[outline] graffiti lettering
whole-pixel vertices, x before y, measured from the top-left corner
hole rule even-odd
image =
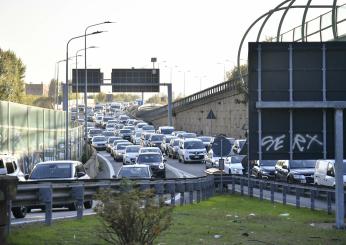
[[[275,138],[272,136],[267,136],[262,139],[262,146],[266,147],[266,151],[269,151],[272,147],[274,151],[277,151],[283,148],[284,138],[285,140],[285,135],[283,135],[276,138]]]
[[[304,135],[300,134],[295,134],[293,138],[292,147],[292,151],[297,150],[300,152],[308,151],[313,145],[321,146],[324,144],[318,139],[318,134],[312,135],[308,134]],[[284,146],[285,140],[287,140],[286,135],[282,135],[277,137],[269,136],[263,137],[261,144],[263,148],[264,147],[265,147],[265,151],[277,151],[283,148]]]

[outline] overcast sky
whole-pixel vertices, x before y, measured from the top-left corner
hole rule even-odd
[[[224,69],[229,70],[235,65],[238,47],[243,34],[252,22],[258,17],[281,2],[280,0],[136,0],[0,0],[0,48],[13,50],[22,60],[27,67],[25,81],[29,83],[47,83],[56,76],[55,72],[56,62],[66,57],[66,41],[75,36],[82,35],[86,26],[108,20],[118,22],[113,24],[90,29],[90,31],[103,30],[108,32],[88,37],[88,45],[94,45],[100,48],[88,50],[88,67],[93,68],[100,68],[104,73],[105,78],[110,78],[112,68],[151,68],[150,57],[157,57],[161,72],[161,82],[173,82],[173,88],[175,95],[183,92],[183,74],[185,70],[186,95],[199,91],[200,87],[206,88],[223,81]],[[302,11],[295,10],[288,14],[283,29],[287,31],[301,22]],[[276,31],[279,14],[271,18],[263,32],[263,38],[273,35]],[[81,39],[72,41],[69,47],[70,54],[74,56],[78,49],[84,48],[84,43]],[[311,10],[308,15],[310,19],[328,10]],[[65,70],[63,62],[60,66],[59,76],[63,82],[65,78]],[[312,3],[332,4],[333,0],[313,0]],[[258,29],[255,28],[247,41],[254,41]],[[83,57],[79,59],[78,67],[84,67]],[[296,3],[306,3],[308,0],[297,0]],[[245,49],[242,59],[246,59],[247,54]],[[346,1],[338,1],[339,5]]]

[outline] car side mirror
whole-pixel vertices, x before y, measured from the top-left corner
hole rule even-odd
[[[167,161],[166,157],[165,159],[164,157],[163,162],[166,163]]]
[[[29,178],[29,174],[25,174],[24,176],[25,180],[28,180]]]
[[[286,170],[289,168],[285,165],[283,165],[282,168]]]
[[[86,173],[82,172],[77,172],[77,178],[80,178],[86,175]]]

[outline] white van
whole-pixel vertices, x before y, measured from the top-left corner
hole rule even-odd
[[[333,187],[335,186],[335,167],[334,169],[335,160],[317,160],[315,167],[314,178],[314,184],[319,185]],[[346,160],[344,160],[343,163],[343,177],[344,185],[346,185]]]

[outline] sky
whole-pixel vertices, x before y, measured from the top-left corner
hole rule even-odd
[[[91,31],[107,31],[87,38],[87,46],[96,45],[98,49],[88,49],[87,60],[88,68],[100,68],[104,74],[104,78],[111,78],[111,68],[152,68],[151,57],[156,57],[158,61],[156,65],[161,71],[161,82],[172,82],[174,95],[188,95],[217,84],[223,81],[224,73],[235,66],[239,43],[246,30],[256,18],[279,4],[281,0],[121,0],[0,0],[0,48],[4,50],[13,50],[26,66],[25,83],[47,83],[58,75],[56,62],[66,58],[66,43],[70,38],[84,34],[85,28],[89,25],[109,20],[117,23],[90,28]],[[295,10],[287,15],[283,30],[288,30],[297,25],[301,22],[302,10]],[[274,35],[276,31],[279,15],[273,15],[264,29],[262,39]],[[84,39],[75,39],[69,45],[69,56],[74,56],[77,50],[84,48]],[[246,49],[248,41],[254,41],[257,34],[258,24],[246,40],[242,54],[242,62],[246,62],[247,56]],[[60,62],[59,71],[59,80],[65,82],[65,64]],[[308,14],[308,20],[328,10],[311,10]],[[333,0],[312,0],[316,4],[331,4]],[[84,57],[80,57],[77,66],[84,69]],[[69,62],[71,69],[75,67],[75,60]],[[308,0],[296,0],[297,3],[305,4]],[[185,91],[184,88],[184,72],[185,74]],[[162,86],[161,91],[165,93]]]

